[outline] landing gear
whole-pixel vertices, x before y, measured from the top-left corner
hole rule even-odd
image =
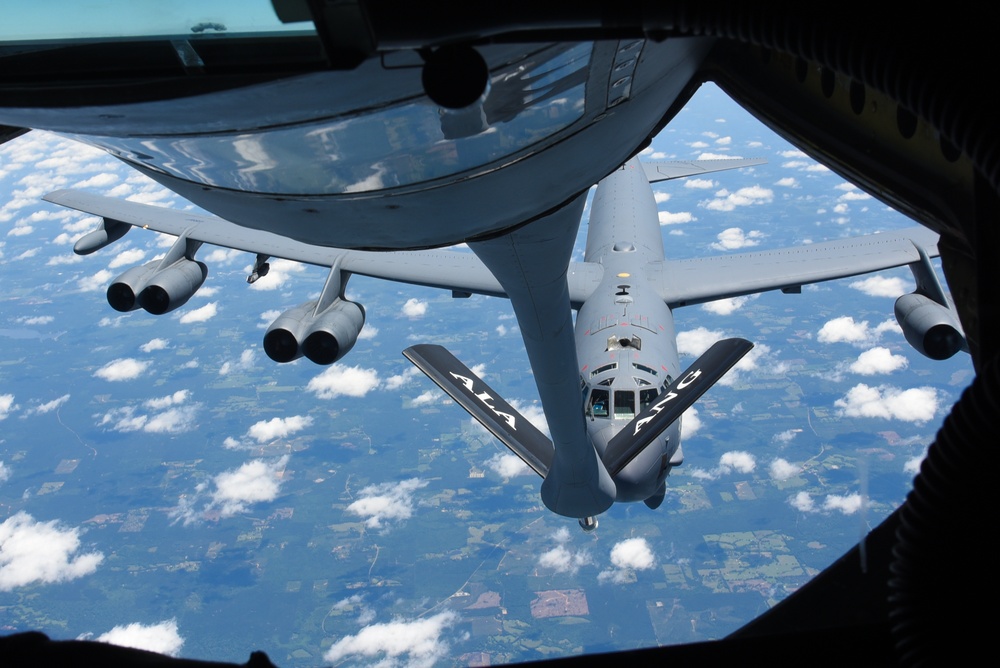
[[[585,533],[590,533],[594,531],[598,528],[598,522],[597,517],[589,517],[579,518],[578,523]]]

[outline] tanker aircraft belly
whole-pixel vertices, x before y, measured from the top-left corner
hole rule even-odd
[[[66,189],[48,194],[46,200],[102,217],[101,226],[77,241],[75,252],[87,255],[121,238],[132,227],[143,227],[179,237],[165,258],[127,271],[108,287],[108,301],[119,311],[141,308],[158,315],[183,305],[202,284],[208,269],[193,257],[203,242],[257,254],[249,283],[266,274],[272,256],[330,268],[329,278],[319,298],[286,311],[270,325],[262,341],[265,352],[278,363],[305,357],[321,365],[337,362],[353,347],[365,322],[364,308],[345,298],[345,287],[352,274],[450,290],[457,296],[476,294],[509,298],[516,316],[549,429],[548,436],[537,429],[464,364],[439,345],[416,345],[403,353],[542,478],[541,499],[552,512],[577,519],[585,530],[594,530],[597,516],[616,502],[643,502],[654,510],[663,502],[668,472],[682,463],[681,415],[753,347],[738,337],[717,342],[686,370],[680,368],[672,312],[676,307],[771,290],[797,291],[802,285],[905,265],[912,267],[918,289],[897,299],[895,313],[906,338],[921,353],[939,360],[967,347],[963,332],[928,260],[937,255],[937,235],[923,227],[782,249],[678,261],[666,260],[651,182],[762,164],[756,159],[643,163],[634,158],[601,180],[594,195],[583,262],[569,261],[584,203],[583,195],[548,214],[494,238],[469,243],[472,254],[445,250],[369,252],[312,245],[268,232],[246,229],[215,216],[176,211]]]

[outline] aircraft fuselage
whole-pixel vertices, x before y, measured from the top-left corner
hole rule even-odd
[[[579,309],[576,320],[576,339],[588,435],[602,458],[609,441],[660,393],[680,372],[672,313],[657,294],[647,275],[664,259],[661,233],[652,189],[639,162],[635,158],[600,182],[594,197],[589,222],[585,261],[601,264],[605,270],[601,284]],[[617,502],[644,501],[660,492],[672,464],[680,464],[680,421],[676,422],[614,477]]]

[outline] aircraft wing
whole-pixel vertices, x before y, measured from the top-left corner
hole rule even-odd
[[[671,308],[779,289],[793,291],[807,284],[853,276],[910,264],[920,260],[918,246],[931,257],[938,256],[937,233],[920,226],[896,231],[842,239],[787,248],[657,263],[650,269],[658,274],[654,279],[659,295]]]
[[[449,290],[459,294],[479,294],[502,297],[507,295],[494,276],[474,254],[447,250],[433,250],[394,252],[370,252],[311,245],[268,232],[243,227],[212,215],[170,209],[102,196],[82,191],[68,189],[52,192],[42,198],[47,201],[113,221],[176,236],[186,234],[189,240],[330,268],[339,261],[341,270],[351,273],[400,282]],[[602,269],[595,263],[572,263],[569,274],[570,295],[573,303],[582,303],[600,282]]]

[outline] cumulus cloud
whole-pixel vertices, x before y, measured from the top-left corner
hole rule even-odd
[[[799,429],[791,429],[775,434],[772,440],[776,442],[785,444],[791,442],[801,430]]]
[[[21,317],[17,318],[17,322],[29,326],[45,325],[54,322],[54,316],[45,315],[47,316],[43,316]]]
[[[95,638],[96,641],[124,647],[135,648],[175,657],[178,656],[184,642],[178,631],[178,625],[176,619],[170,619],[156,624],[146,625],[139,623],[116,626],[109,631]]]
[[[692,406],[685,411],[681,417],[681,437],[682,441],[693,436],[699,431],[702,426],[702,422],[698,414],[698,410]]]
[[[169,344],[168,340],[160,338],[155,338],[140,346],[140,350],[143,352],[148,353],[158,350],[166,349]]]
[[[743,307],[748,302],[758,297],[758,295],[749,295],[739,297],[727,298],[706,303],[701,306],[703,310],[720,315],[729,315]]]
[[[293,435],[307,428],[313,424],[313,417],[296,415],[285,418],[273,418],[268,421],[260,421],[251,426],[247,432],[247,436],[255,440],[259,443],[264,443]]]
[[[349,367],[335,365],[329,367],[320,374],[311,379],[305,388],[322,399],[332,399],[341,396],[362,397],[378,386],[379,382],[377,372],[373,369],[367,369],[355,366]]]
[[[863,375],[886,374],[907,367],[908,361],[905,356],[893,354],[890,350],[884,347],[875,347],[860,354],[858,358],[849,367],[850,371]]]
[[[44,414],[56,410],[66,403],[70,398],[71,394],[65,394],[51,401],[39,405],[30,411],[31,413],[38,414]]]
[[[801,512],[810,513],[816,511],[816,507],[811,495],[808,492],[802,491],[789,498],[789,502],[792,507]]]
[[[569,530],[565,527],[560,527],[551,537],[558,543],[555,547],[540,554],[538,562],[540,567],[554,570],[555,572],[576,574],[582,566],[593,563],[590,553],[585,550],[573,551],[566,546],[571,537]]]
[[[828,495],[825,500],[822,508],[827,511],[838,511],[846,515],[854,514],[862,508],[863,504],[863,499],[861,495],[857,493],[847,495]]]
[[[763,238],[764,234],[756,229],[745,233],[742,228],[734,227],[725,230],[717,235],[718,241],[710,244],[713,249],[726,251],[735,250],[748,247],[757,246],[759,243],[759,239]]]
[[[411,478],[403,481],[368,485],[359,492],[359,498],[347,507],[346,511],[364,519],[366,526],[372,529],[382,528],[388,522],[400,522],[410,518],[413,513],[415,491],[427,486],[428,482],[415,478]]]
[[[865,384],[859,384],[849,390],[844,397],[835,401],[834,405],[841,409],[841,414],[851,417],[862,417],[888,419],[894,419],[921,424],[933,419],[937,412],[939,404],[938,390],[930,387],[913,388],[905,390],[885,385],[871,387]]]
[[[375,664],[384,668],[403,666],[410,668],[428,668],[447,658],[450,646],[442,637],[445,631],[459,621],[457,614],[451,611],[445,611],[430,617],[407,621],[400,619],[390,622],[373,624],[362,629],[358,634],[344,636],[332,645],[323,657],[326,662],[337,664],[350,657],[372,659],[385,656]]]
[[[30,515],[21,510],[0,524],[0,591],[10,591],[15,588],[38,582],[47,584],[72,580],[94,572],[105,556],[99,552],[77,553],[80,548],[80,530],[76,528],[63,528],[58,521],[38,522]]]
[[[716,183],[710,179],[690,178],[685,180],[683,185],[685,188],[700,189],[707,189],[715,187]]]
[[[385,381],[384,386],[386,390],[396,390],[408,384],[414,379],[421,375],[421,372],[415,366],[409,366],[403,373],[391,376]]]
[[[195,427],[197,415],[201,407],[201,403],[187,403],[192,394],[187,390],[180,390],[170,395],[147,400],[140,405],[129,405],[108,410],[96,424],[121,432],[129,432],[142,431],[148,433],[160,433],[175,434],[189,431]]]
[[[267,275],[261,278],[249,285],[250,289],[260,291],[269,291],[281,289],[287,285],[295,275],[302,273],[306,267],[300,263],[292,261],[280,259],[276,259],[269,262],[270,267]],[[245,272],[249,275],[252,270],[252,265],[246,265]]]
[[[136,265],[144,259],[146,255],[146,251],[139,249],[125,249],[117,255],[109,262],[108,267],[112,269],[128,266]]]
[[[78,280],[77,284],[80,290],[86,292],[104,290],[106,285],[114,278],[114,274],[110,270],[102,269],[95,274]]]
[[[773,199],[773,190],[756,185],[742,188],[734,192],[729,192],[726,188],[715,193],[715,199],[704,201],[699,204],[705,208],[711,210],[728,212],[742,206],[769,204]]]
[[[534,473],[518,456],[511,453],[495,453],[492,457],[485,462],[485,466],[499,475],[506,480],[516,476]]]
[[[921,465],[926,456],[926,452],[906,460],[904,464],[903,469],[904,473],[915,475],[919,473]],[[2,481],[2,477],[0,477],[0,481]]]
[[[172,517],[183,520],[185,525],[206,517],[226,518],[246,511],[251,504],[273,501],[278,496],[289,456],[285,455],[276,460],[256,459],[245,463],[236,469],[225,471],[215,476],[211,482],[200,483],[193,494],[181,497],[177,507],[170,512]]]
[[[10,467],[6,466],[4,462],[0,460],[0,483],[7,481],[11,475],[11,471]]]
[[[770,463],[769,472],[772,479],[779,481],[783,481],[798,475],[801,471],[801,467],[782,458],[777,458]]]
[[[852,316],[842,316],[826,322],[820,329],[817,335],[817,341],[824,343],[833,343],[844,342],[859,346],[866,347],[878,341],[885,332],[900,332],[898,324],[893,320],[887,320],[872,328],[867,321],[855,322]]]
[[[414,298],[409,298],[404,304],[401,311],[404,316],[411,319],[417,319],[425,315],[428,307],[428,303]]]
[[[630,578],[631,571],[635,571],[652,569],[655,565],[656,560],[650,547],[645,538],[631,538],[615,544],[611,550],[610,557],[613,568],[602,571],[598,576],[598,580],[602,582],[610,581],[617,584],[627,582]]]
[[[527,403],[518,399],[511,399],[509,403],[512,407],[540,431],[549,437],[550,433],[545,414],[540,404],[537,400]],[[475,368],[471,369],[481,378],[484,376]]]
[[[785,177],[778,180],[775,184],[780,187],[796,188],[800,186],[798,182],[794,177]]]
[[[0,420],[6,419],[17,407],[14,403],[14,394],[2,394],[0,397]]]
[[[688,474],[700,480],[714,480],[722,476],[734,473],[748,474],[753,472],[756,467],[756,459],[751,453],[744,451],[730,451],[722,454],[717,466],[710,470],[694,467],[688,469]]]
[[[119,358],[108,363],[93,373],[94,376],[109,381],[113,382],[133,380],[141,376],[149,366],[151,362],[138,360],[133,358]]]
[[[189,311],[180,317],[179,322],[182,324],[198,323],[205,322],[216,316],[218,311],[217,302],[210,302],[202,307]]]
[[[253,348],[248,348],[242,352],[239,359],[235,361],[227,361],[222,364],[219,370],[219,375],[227,375],[234,372],[246,371],[253,368],[256,358],[256,350]]]
[[[690,212],[677,212],[659,211],[658,216],[659,224],[662,226],[674,225],[688,223],[697,220]]]
[[[874,275],[861,280],[855,281],[849,284],[849,287],[860,291],[868,295],[878,297],[890,297],[895,298],[911,290],[913,287],[901,278],[897,277],[885,277],[878,275]]]

